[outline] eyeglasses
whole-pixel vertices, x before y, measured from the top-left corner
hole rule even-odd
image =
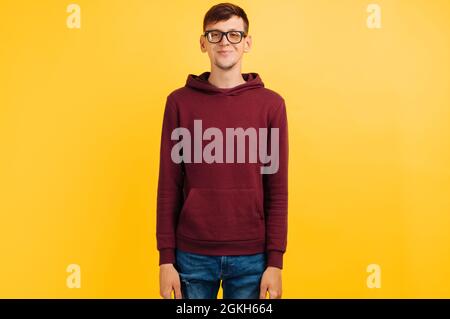
[[[237,44],[241,42],[243,37],[245,37],[248,35],[243,31],[232,31],[224,32],[217,30],[207,30],[209,31],[205,31],[204,35],[210,43],[217,43],[221,42],[224,35],[225,35],[228,41],[233,44]]]

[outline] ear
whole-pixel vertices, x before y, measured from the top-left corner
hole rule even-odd
[[[246,53],[250,51],[252,46],[252,39],[251,35],[249,35],[245,38],[244,45],[244,52]]]
[[[206,52],[207,52],[206,44],[206,40],[204,36],[202,34],[200,37],[200,48],[203,53]]]

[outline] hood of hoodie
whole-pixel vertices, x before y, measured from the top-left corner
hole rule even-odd
[[[207,81],[211,72],[205,72],[199,75],[189,74],[185,86],[211,95],[238,95],[246,91],[250,90],[264,87],[264,83],[262,81],[258,73],[243,73],[242,76],[246,82],[232,88],[219,88]]]

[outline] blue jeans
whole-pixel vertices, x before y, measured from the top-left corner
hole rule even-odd
[[[228,256],[215,256],[196,254],[183,251],[176,249],[176,262],[175,267],[180,275],[182,299],[216,299],[222,279],[223,299],[258,299],[260,291],[260,283],[262,275],[266,268],[266,253],[261,253],[250,255]]]

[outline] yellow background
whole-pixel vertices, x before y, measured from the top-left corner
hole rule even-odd
[[[446,0],[377,0],[382,10],[382,29],[369,29],[366,25],[368,0],[257,1],[237,1],[248,13],[254,49],[244,57],[243,72],[259,72],[266,86],[282,94],[287,104],[290,139],[289,214],[288,246],[283,273],[283,298],[335,298],[450,297],[450,2]],[[68,1],[0,1],[0,297],[47,298],[159,298],[158,257],[155,244],[156,198],[161,124],[165,98],[174,89],[184,85],[188,73],[198,74],[210,69],[207,54],[201,54],[198,43],[204,14],[216,1],[131,1],[81,0],[81,30],[66,27]],[[66,286],[66,267],[73,263],[81,266],[81,289],[71,289]],[[381,266],[381,289],[368,289],[366,265],[374,263]]]

